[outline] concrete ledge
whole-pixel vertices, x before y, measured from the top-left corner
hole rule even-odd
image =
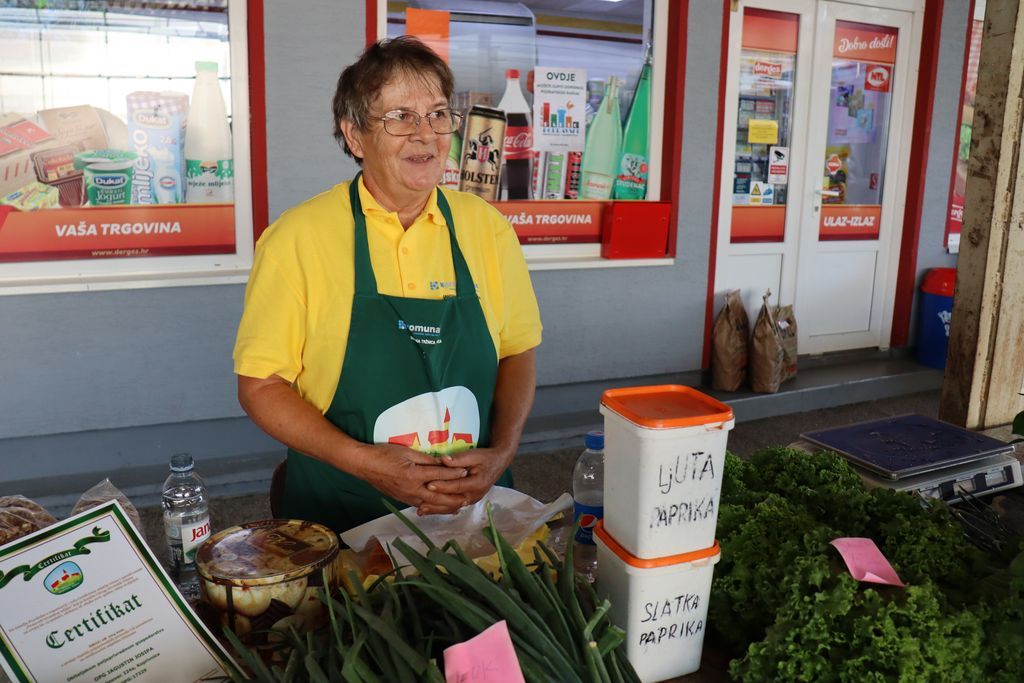
[[[831,407],[859,403],[920,392],[941,389],[943,378],[941,371],[926,367],[907,359],[887,359],[831,365],[823,365],[800,371],[795,379],[783,384],[777,394],[761,394],[750,392],[708,392],[733,408],[737,421],[749,421]]]
[[[107,476],[139,506],[157,505],[171,454],[179,452],[192,453],[213,497],[265,494],[273,468],[284,458],[287,450],[244,417],[0,440],[0,495],[22,494],[35,499],[57,515],[66,515],[83,492]],[[715,393],[718,398],[733,406],[738,421],[747,421],[939,389],[943,374],[906,359],[875,353],[866,358],[850,358],[836,364],[813,360],[802,364],[800,374],[777,394]],[[584,433],[604,426],[598,408],[602,392],[608,388],[673,383],[701,387],[701,372],[692,372],[544,387],[538,389],[534,409],[524,432],[519,452],[526,454],[581,447]]]
[[[158,504],[161,486],[168,473],[167,465],[173,453],[188,452],[194,456],[198,470],[210,486],[213,495],[235,495],[256,490],[265,491],[272,469],[285,455],[284,447],[263,433],[247,417],[143,426],[127,429],[102,430],[0,440],[0,457],[3,462],[0,495],[20,494],[32,498],[57,515],[66,514],[85,490],[107,477],[138,505]]]
[[[564,388],[564,395],[573,397],[575,407],[585,400],[591,401],[592,408],[552,415],[532,416],[527,424],[520,451],[526,453],[580,446],[583,435],[589,430],[603,428],[603,419],[598,410],[602,390],[613,387],[676,383],[697,387],[731,406],[738,423],[940,389],[943,381],[943,372],[923,366],[908,358],[902,353],[868,352],[861,354],[844,354],[834,358],[801,358],[801,370],[793,380],[783,384],[777,394],[762,394],[751,392],[715,392],[702,385],[699,373],[649,377],[573,386]]]

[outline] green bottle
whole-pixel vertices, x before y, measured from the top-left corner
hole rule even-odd
[[[619,78],[611,76],[605,94],[600,106],[586,132],[586,140],[581,169],[580,199],[606,200],[611,198],[614,180],[619,166],[619,152],[622,141],[622,130],[619,106]]]
[[[648,148],[651,68],[649,56],[643,65],[628,116],[623,136],[622,152],[613,192],[615,199],[640,200],[645,198],[648,180],[649,154]]]

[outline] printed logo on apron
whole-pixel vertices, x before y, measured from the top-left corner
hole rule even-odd
[[[425,453],[436,456],[461,452],[476,446],[480,433],[480,412],[477,399],[471,390],[464,386],[453,386],[434,392],[426,392],[405,400],[387,409],[376,418],[373,431],[373,442],[397,444]]]

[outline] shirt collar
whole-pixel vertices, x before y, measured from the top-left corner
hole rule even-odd
[[[388,210],[381,206],[366,187],[362,175],[359,175],[358,190],[364,213],[369,214],[373,213],[386,215],[394,212]],[[441,226],[445,226],[446,222],[441,212],[437,202],[438,189],[434,187],[424,208],[417,219],[417,221],[426,216],[435,224]]]

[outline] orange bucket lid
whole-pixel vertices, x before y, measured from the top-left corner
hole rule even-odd
[[[602,396],[602,404],[628,420],[640,426],[653,429],[661,429],[700,426],[706,424],[726,422],[733,419],[733,411],[729,406],[692,388],[680,385],[657,385],[606,390]]]
[[[602,518],[595,526],[593,532],[602,542],[609,549],[625,563],[633,567],[647,569],[671,566],[713,557],[721,552],[717,539],[711,547],[691,552],[651,559],[643,559],[635,557],[625,549],[606,531]]]

